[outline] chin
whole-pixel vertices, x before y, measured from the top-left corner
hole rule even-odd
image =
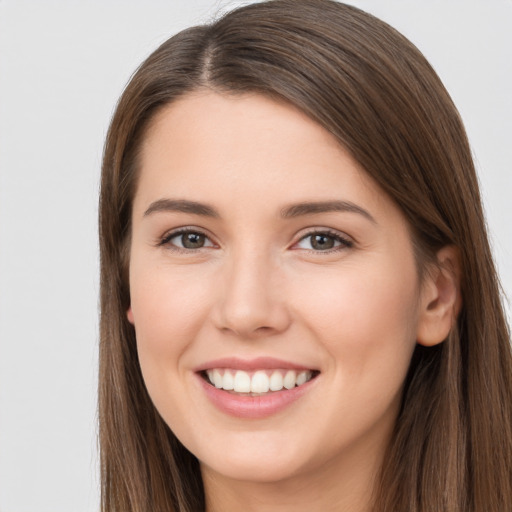
[[[198,453],[202,471],[206,469],[224,477],[235,480],[258,483],[276,483],[300,474],[308,466],[304,451],[299,449],[300,443],[291,445],[275,440],[265,443],[261,440],[246,441],[242,447],[237,443],[232,443],[230,450],[204,454],[203,458]]]
[[[202,471],[206,466],[211,471],[225,478],[233,480],[256,483],[278,483],[300,474],[300,465],[295,462],[281,459],[279,455],[274,456],[263,461],[260,458],[251,460],[234,460],[228,458],[219,463],[208,465],[201,463]]]

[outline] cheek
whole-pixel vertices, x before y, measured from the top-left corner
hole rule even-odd
[[[134,265],[130,283],[131,305],[137,337],[137,343],[141,365],[150,362],[162,365],[173,359],[175,364],[179,356],[204,325],[208,307],[208,289],[204,285],[204,280],[196,276],[192,279],[183,272],[170,272],[167,268],[153,269],[147,272],[139,271]]]
[[[321,343],[323,348],[328,355],[326,376],[329,388],[343,390],[340,394],[333,393],[327,400],[331,400],[330,415],[326,423],[326,430],[332,424],[344,423],[346,429],[329,435],[344,436],[348,430],[355,436],[361,427],[370,429],[386,417],[392,423],[398,410],[402,387],[408,370],[415,345],[416,291],[414,272],[403,279],[398,279],[395,274],[347,272],[325,279],[324,286],[304,290],[301,307],[307,328]]]
[[[345,363],[345,371],[352,374],[361,372],[370,364],[383,369],[387,362],[390,368],[394,363],[407,366],[415,343],[417,315],[416,307],[417,295],[417,287],[414,264],[410,264],[400,272],[395,268],[372,268],[366,265],[364,269],[348,268],[335,274],[326,274],[309,281],[310,285],[302,289],[298,309],[303,312],[302,317],[310,331],[315,332],[322,341],[323,345],[335,360]]]
[[[188,389],[183,384],[187,372],[183,362],[188,349],[204,325],[208,301],[203,279],[192,279],[183,272],[171,272],[166,267],[158,268],[147,266],[152,270],[146,271],[133,265],[130,282],[131,304],[135,326],[138,357],[145,385],[154,404],[168,425],[180,432],[190,431],[190,417],[183,413],[191,402]]]

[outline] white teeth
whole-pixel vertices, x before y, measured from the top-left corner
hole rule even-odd
[[[234,378],[232,373],[228,371],[225,371],[224,374],[223,379],[223,383],[222,388],[225,390],[234,390]]]
[[[263,394],[272,391],[280,391],[284,388],[290,390],[296,386],[300,386],[311,380],[313,375],[312,371],[276,370],[272,371],[268,370],[259,370],[251,374],[241,370],[219,369],[209,369],[206,373],[210,382],[217,388],[240,393],[246,393]]]
[[[247,372],[241,371],[237,371],[234,378],[234,391],[239,393],[250,392],[251,390],[251,378]]]
[[[216,388],[221,388],[223,387],[223,377],[220,372],[219,370],[214,370],[213,375],[213,382]]]
[[[265,393],[269,391],[269,378],[264,371],[257,371],[253,376],[251,380],[251,392],[256,393]]]
[[[292,370],[289,370],[286,374],[283,381],[285,389],[291,389],[295,387],[296,379],[296,372]]]
[[[270,379],[269,387],[271,391],[280,391],[283,387],[283,377],[280,371],[274,371],[271,376]]]
[[[297,375],[296,382],[297,386],[299,386],[303,384],[308,380],[306,371],[302,371]]]

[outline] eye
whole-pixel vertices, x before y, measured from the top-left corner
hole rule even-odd
[[[352,247],[353,243],[340,235],[340,234],[327,231],[318,232],[310,233],[301,238],[295,247],[297,248],[315,251],[329,251]]]
[[[172,232],[166,235],[158,245],[165,246],[169,246],[172,248],[188,250],[195,250],[207,247],[215,247],[212,242],[204,233],[189,229],[184,229]]]

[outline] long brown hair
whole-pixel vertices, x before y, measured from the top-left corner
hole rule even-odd
[[[411,225],[420,272],[439,248],[452,243],[460,250],[462,310],[447,340],[433,348],[416,347],[407,378],[401,410],[374,495],[376,512],[503,512],[512,510],[512,369],[510,338],[500,298],[500,288],[488,243],[477,179],[465,131],[457,111],[443,85],[424,57],[411,43],[385,23],[353,7],[327,0],[278,0],[250,5],[231,12],[212,24],[184,30],[160,46],[137,70],[119,101],[105,144],[100,204],[101,282],[101,324],[99,405],[102,496],[102,512],[203,511],[204,498],[198,460],[183,447],[157,413],[144,386],[137,356],[134,330],[125,317],[130,302],[128,277],[131,207],[137,182],[138,151],[149,122],[160,108],[188,92],[204,87],[230,94],[255,92],[292,103],[333,134],[402,210]]]

